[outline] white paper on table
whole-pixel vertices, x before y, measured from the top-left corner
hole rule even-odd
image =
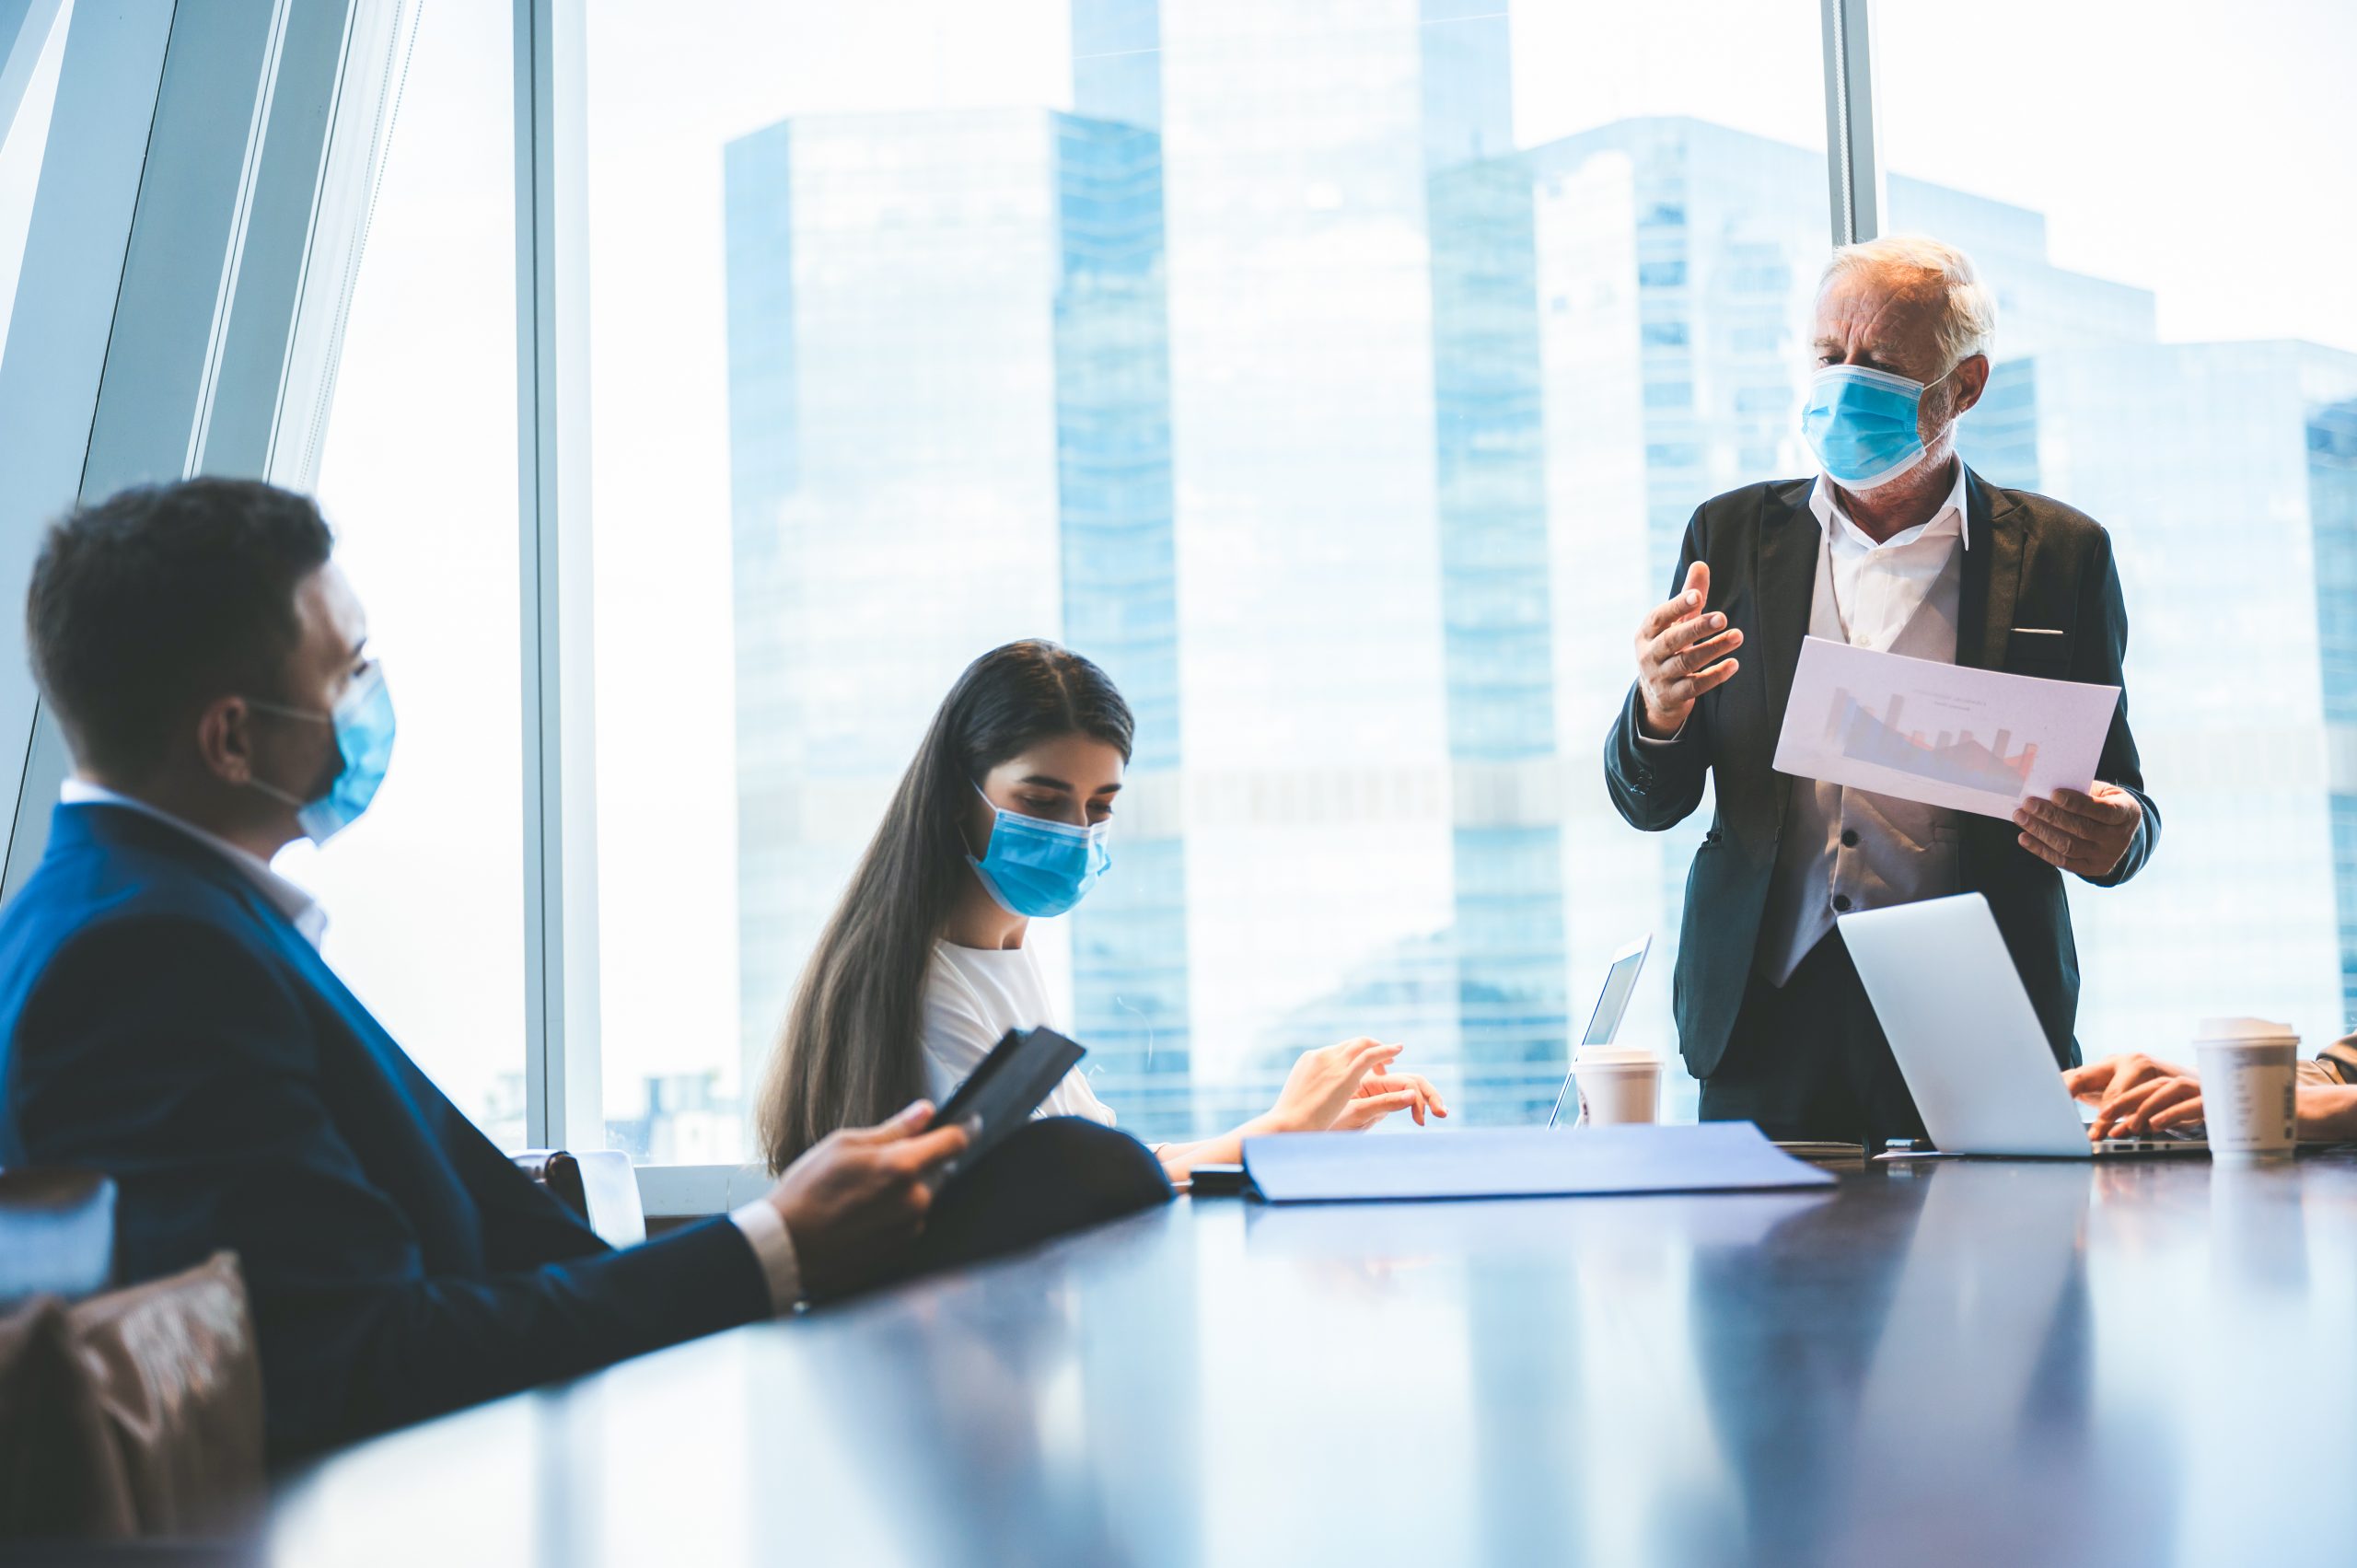
[[[2007,819],[2024,797],[2090,788],[2121,689],[1965,668],[1808,637],[1803,645],[1773,764],[1779,772],[1931,805]]]

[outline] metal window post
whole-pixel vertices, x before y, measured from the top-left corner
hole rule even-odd
[[[1832,243],[1838,247],[1874,238],[1883,232],[1886,222],[1886,188],[1879,155],[1879,125],[1876,118],[1870,0],[1821,0]]]
[[[587,305],[584,15],[580,0],[515,0],[515,36],[519,455],[527,1027],[527,1136],[535,1146],[602,1147],[594,753],[592,592],[587,456]]]
[[[305,489],[331,404],[343,322],[398,73],[415,23],[416,0],[207,0],[203,5],[77,6],[70,19],[0,383],[0,601],[20,606],[42,526],[64,509],[129,485],[200,472],[261,477]],[[12,893],[38,865],[68,755],[54,722],[41,712],[22,651],[0,664],[0,746],[21,745],[4,888]]]

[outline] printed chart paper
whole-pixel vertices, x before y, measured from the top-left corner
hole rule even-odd
[[[1778,772],[1949,808],[2009,819],[2023,797],[2045,797],[2060,788],[2089,789],[2119,693],[2119,687],[2058,681],[1917,659],[1812,637],[1805,639],[1773,763]]]

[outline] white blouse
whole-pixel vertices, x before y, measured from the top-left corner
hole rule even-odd
[[[1028,947],[979,949],[938,942],[923,995],[922,1029],[929,1088],[936,1105],[944,1104],[1011,1028],[1059,1028],[1041,973]],[[1073,1068],[1034,1112],[1039,1116],[1079,1116],[1111,1126],[1115,1114],[1096,1097],[1080,1067]]]

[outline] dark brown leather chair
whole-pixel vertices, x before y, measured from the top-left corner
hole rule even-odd
[[[91,1540],[210,1536],[238,1529],[252,1518],[263,1496],[263,1418],[260,1360],[245,1290],[234,1256],[225,1252],[181,1274],[68,1305],[58,1296],[38,1296],[0,1323],[0,1451],[12,1457],[0,1469],[0,1540]]]

